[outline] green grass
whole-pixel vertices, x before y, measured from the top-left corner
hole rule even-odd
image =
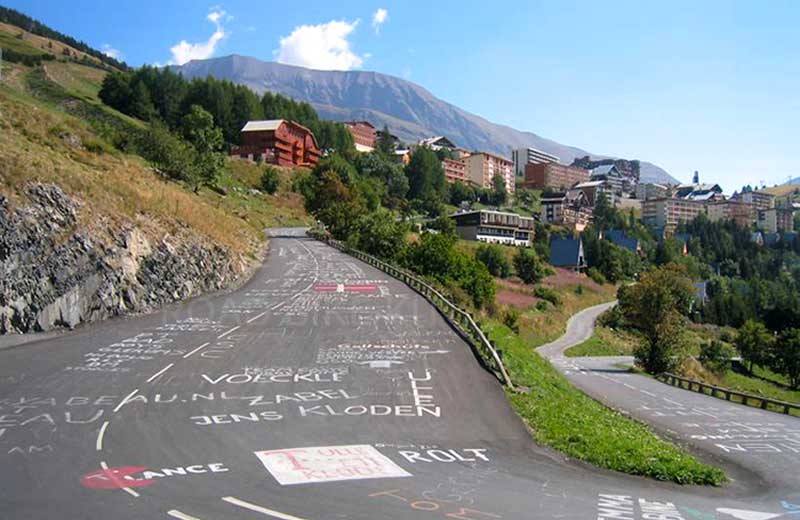
[[[17,38],[15,35],[0,31],[0,48],[10,50],[22,54],[33,56],[40,56],[48,53],[34,46],[25,40]]]
[[[719,485],[725,481],[725,475],[720,469],[703,464],[674,445],[657,437],[648,427],[602,405],[577,389],[517,335],[505,326],[494,321],[485,321],[484,329],[503,351],[505,363],[515,384],[530,388],[530,393],[521,394],[508,391],[508,396],[517,412],[530,427],[537,442],[551,446],[568,455],[606,469],[684,484]]]
[[[622,331],[618,331],[603,327],[598,326],[595,331],[592,337],[582,343],[569,348],[565,352],[566,357],[592,357],[632,355],[634,349],[636,344],[636,339],[634,335],[630,333]]]

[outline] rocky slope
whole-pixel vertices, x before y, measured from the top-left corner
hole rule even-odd
[[[510,149],[531,146],[555,155],[568,165],[575,158],[590,155],[594,158],[605,158],[572,146],[564,145],[530,132],[523,132],[507,126],[496,124],[439,99],[421,86],[396,77],[369,71],[322,71],[264,61],[244,56],[232,55],[213,59],[192,61],[175,69],[187,77],[205,77],[209,75],[246,85],[260,93],[268,90],[311,103],[321,116],[336,120],[367,120],[379,127],[385,124],[402,139],[411,142],[433,135],[445,135],[463,148],[491,151],[510,157]],[[657,182],[678,182],[657,165],[641,161],[641,180]]]
[[[167,303],[232,285],[242,277],[248,266],[238,255],[187,232],[159,238],[150,236],[134,225],[104,223],[88,226],[81,223],[82,201],[68,196],[54,184],[30,183],[24,191],[26,200],[14,205],[0,195],[0,334],[45,331],[59,327],[68,327],[126,313],[147,312]]]

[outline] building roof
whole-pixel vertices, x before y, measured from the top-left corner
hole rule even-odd
[[[471,155],[470,157],[475,157],[480,155],[484,155],[498,159],[510,164],[514,163],[509,159],[496,154],[490,152],[480,151],[481,152],[476,152]]]
[[[368,126],[374,129],[375,129],[374,125],[372,125],[369,121],[363,120],[359,120],[361,121],[350,121],[343,123],[346,125],[350,126],[359,125],[359,124]]]
[[[569,238],[565,239],[559,238],[552,238],[550,242],[550,264],[559,267],[579,267],[584,264],[583,245],[581,239],[577,239]]]
[[[563,202],[567,194],[563,192],[556,192],[558,193],[553,193],[549,195],[541,197],[540,202],[543,203],[556,203]]]
[[[454,143],[444,136],[435,136],[420,140],[418,143],[421,146],[437,146],[450,148],[455,150],[456,146]]]
[[[260,120],[248,121],[245,125],[241,130],[241,132],[258,131],[272,131],[277,130],[280,125],[286,120],[280,119],[273,120]]]
[[[449,216],[452,217],[461,216],[465,215],[479,213],[488,213],[500,215],[510,216],[514,216],[524,218],[524,217],[516,213],[511,212],[507,212],[496,210],[482,209],[477,210],[473,210],[454,213]]]
[[[630,237],[627,237],[623,230],[613,229],[614,230],[609,230],[604,233],[604,238],[618,246],[631,251],[635,253],[639,251],[640,247],[639,239]]]
[[[687,195],[687,199],[691,200],[700,201],[707,201],[712,199],[718,194],[713,191],[696,191]]]
[[[607,181],[603,180],[598,180],[596,181],[590,181],[579,183],[574,186],[575,189],[587,188],[596,187],[603,185],[607,183]]]
[[[619,174],[618,170],[616,169],[615,165],[612,164],[608,165],[601,165],[591,170],[591,176],[600,175],[609,175],[613,171]]]

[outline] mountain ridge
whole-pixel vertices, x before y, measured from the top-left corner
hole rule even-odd
[[[485,118],[462,109],[437,97],[422,86],[398,77],[373,71],[323,71],[261,60],[251,57],[233,54],[223,57],[192,61],[173,68],[188,78],[212,76],[246,85],[260,94],[266,91],[276,92],[296,100],[309,102],[322,117],[339,121],[354,120],[368,120],[377,127],[387,124],[393,133],[404,140],[413,142],[432,135],[445,135],[458,145],[471,150],[484,150],[510,157],[510,149],[530,146],[558,156],[566,164],[579,157],[610,158],[614,156],[592,153],[577,147],[562,144],[529,131],[521,131],[506,125],[494,123]],[[641,160],[641,180],[656,182],[679,182],[663,169],[651,163]]]

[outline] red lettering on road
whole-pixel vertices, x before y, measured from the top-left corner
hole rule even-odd
[[[111,467],[107,469],[102,469],[91,472],[85,475],[81,479],[81,484],[85,487],[92,489],[115,489],[143,487],[153,484],[155,480],[149,479],[137,479],[131,476],[147,469],[146,467],[136,466],[125,466],[121,467]]]

